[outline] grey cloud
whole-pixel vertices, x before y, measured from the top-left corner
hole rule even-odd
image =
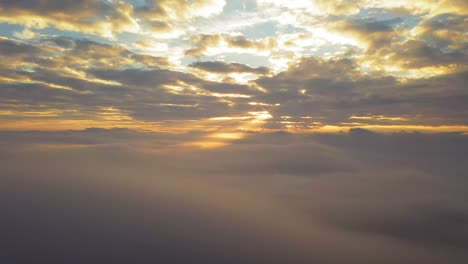
[[[396,18],[392,19],[382,20],[368,19],[352,20],[351,22],[351,26],[357,29],[362,31],[366,31],[370,33],[375,32],[388,32],[393,30],[395,26],[396,25],[397,25],[403,21],[401,18]]]
[[[169,63],[167,58],[161,57],[157,57],[149,55],[139,54],[133,54],[132,57],[135,61],[137,61],[150,68],[159,67],[169,66]]]
[[[184,81],[189,82],[195,80],[195,77],[184,73],[168,70],[163,69],[147,70],[133,69],[119,70],[109,69],[107,70],[98,70],[90,71],[90,73],[100,78],[122,82],[123,83],[129,85],[144,87],[152,87],[157,88],[161,85],[166,84],[177,84],[178,81]]]
[[[414,68],[455,64],[462,65],[468,59],[467,54],[461,51],[444,51],[438,47],[433,47],[424,41],[418,40],[410,40],[394,46],[393,53],[389,56],[393,60],[399,62],[406,68]]]
[[[103,2],[91,0],[69,1],[52,0],[42,1],[41,2],[24,0],[22,1],[15,1],[1,0],[0,3],[4,9],[8,9],[31,10],[31,11],[44,13],[51,12],[79,12],[78,8],[85,6],[91,10],[95,9],[100,10],[105,8],[105,4]]]
[[[63,48],[68,49],[72,48],[76,46],[74,40],[67,37],[61,36],[56,36],[54,37],[49,37],[43,38],[43,42],[46,44],[49,44]]]
[[[465,37],[464,36],[468,24],[466,15],[461,15],[446,13],[425,19],[418,27],[420,38],[426,40],[431,44],[443,49],[458,50],[466,53],[468,49]]]
[[[30,104],[34,105],[42,103],[49,103],[52,101],[59,103],[71,102],[73,97],[76,96],[72,92],[68,90],[56,89],[52,89],[46,85],[42,84],[34,83],[26,84],[0,84],[1,89],[0,93],[2,96],[2,101],[7,102],[10,100],[15,100],[19,101],[24,104]]]
[[[253,40],[246,37],[242,35],[236,35],[234,36],[226,34],[203,34],[194,36],[189,40],[195,45],[191,48],[185,51],[185,55],[194,57],[198,57],[203,56],[206,52],[208,48],[213,47],[218,47],[221,43],[226,43],[228,47],[232,48],[245,49],[256,50],[260,52],[263,51],[271,52],[277,46],[277,42],[275,38],[270,37],[262,39],[257,40]]]
[[[263,74],[267,74],[271,71],[265,67],[259,67],[255,68],[243,64],[235,63],[226,63],[221,61],[217,61],[211,62],[208,61],[204,62],[196,62],[188,66],[195,68],[210,72],[221,73],[232,73],[230,72],[239,73],[246,73]]]
[[[4,38],[0,38],[0,56],[5,57],[26,56],[30,56],[39,53],[40,49],[30,45],[12,41],[8,39]]]
[[[276,40],[273,38],[267,38],[263,41],[257,41],[251,40],[246,37],[241,35],[242,36],[236,36],[226,37],[225,39],[229,45],[233,47],[246,48],[257,48],[261,50],[262,49],[270,49],[275,47],[276,45]]]
[[[194,37],[193,37],[192,41],[196,43],[196,46],[191,48],[185,52],[185,55],[190,56],[198,57],[203,55],[206,50],[207,46],[216,46],[221,42],[222,38],[218,35],[207,35],[203,34],[205,35],[201,35]]]
[[[452,29],[461,30],[463,29],[463,25],[466,25],[466,21],[465,21],[467,16],[460,15],[448,13],[444,13],[446,14],[441,14],[430,18],[426,21],[423,22],[423,24],[429,26],[434,29],[445,29],[449,28]]]
[[[149,23],[151,31],[156,32],[165,32],[169,31],[173,29],[172,25],[163,21],[153,21],[149,22]]]
[[[202,87],[208,91],[224,93],[230,93],[246,95],[258,94],[260,92],[259,91],[252,87],[248,85],[241,85],[233,83],[228,83],[208,82],[204,82],[206,83],[201,83]]]

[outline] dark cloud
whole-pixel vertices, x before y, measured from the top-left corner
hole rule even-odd
[[[185,56],[198,57],[205,55],[208,49],[213,48],[219,48],[220,45],[225,44],[227,47],[237,49],[251,50],[261,52],[270,52],[277,47],[278,44],[275,38],[269,37],[257,40],[253,40],[241,35],[217,34],[202,34],[193,36],[190,40],[194,45],[189,49],[185,51]]]
[[[399,42],[401,38],[402,32],[406,29],[397,25],[403,21],[399,18],[389,19],[385,20],[379,19],[369,18],[366,19],[346,19],[332,24],[331,27],[345,35],[348,35],[358,39],[367,46],[366,49],[366,53],[373,54],[383,49],[384,50],[390,49],[390,44]]]
[[[447,13],[434,16],[427,19],[422,22],[417,29],[421,39],[428,41],[431,44],[439,48],[452,50],[452,52],[457,51],[467,52],[467,45],[464,39],[465,30],[468,25],[467,20],[468,16]]]
[[[275,38],[266,38],[262,41],[257,41],[251,40],[246,37],[242,35],[238,35],[240,36],[234,36],[226,37],[225,40],[231,47],[242,48],[246,49],[253,48],[261,50],[270,50],[274,48],[277,44]]]
[[[395,45],[393,51],[389,56],[390,59],[400,64],[406,68],[418,68],[434,66],[455,65],[453,64],[462,65],[468,59],[467,54],[461,51],[444,51],[440,48],[431,46],[430,44],[420,40],[411,40]]]
[[[150,70],[134,69],[119,70],[111,69],[105,70],[99,70],[91,71],[92,74],[100,78],[122,82],[122,83],[138,87],[152,87],[157,88],[161,85],[166,84],[177,84],[178,81],[184,81],[189,82],[195,80],[195,77],[184,73],[169,70],[161,69]]]
[[[51,12],[49,13],[62,12],[60,11],[73,13],[74,12],[81,12],[77,9],[84,6],[88,8],[88,10],[92,11],[105,9],[106,7],[104,2],[91,0],[71,1],[64,1],[54,0],[40,1],[42,2],[24,0],[22,1],[13,1],[2,0],[0,3],[2,7],[6,9],[21,10],[35,12],[46,13]]]
[[[27,56],[32,56],[40,52],[40,49],[30,45],[12,41],[8,39],[0,37],[0,56],[5,57]]]
[[[369,19],[351,20],[349,26],[355,29],[368,32],[370,33],[375,32],[386,32],[393,31],[394,27],[403,21],[401,18],[395,18],[393,19],[381,20]]]
[[[260,74],[264,75],[269,73],[271,71],[266,67],[259,67],[255,68],[243,64],[235,63],[226,63],[221,61],[217,61],[211,62],[208,61],[204,62],[196,62],[188,66],[195,68],[210,72],[219,73],[249,73]]]

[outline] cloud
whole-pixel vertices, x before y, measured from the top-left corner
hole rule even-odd
[[[204,62],[195,62],[188,66],[209,72],[220,73],[250,73],[264,75],[269,73],[270,71],[267,67],[259,67],[255,68],[243,64],[235,63],[227,63],[220,61],[215,61],[213,62],[208,61]]]
[[[224,52],[253,53],[255,54],[260,53],[270,54],[276,47],[277,43],[276,39],[272,37],[256,40],[252,40],[242,35],[231,35],[227,34],[209,35],[202,34],[204,35],[198,35],[194,36],[189,40],[195,45],[184,53],[186,56],[199,57],[204,55],[217,54]]]
[[[92,0],[70,1],[47,0],[39,3],[35,1],[24,1],[18,2],[0,1],[0,21],[22,25],[30,28],[43,29],[49,27],[53,27],[60,30],[69,31],[98,35],[106,38],[115,39],[118,34],[126,32],[137,33],[142,33],[144,28],[148,28],[153,32],[167,32],[172,30],[169,22],[179,23],[198,17],[208,17],[220,13],[223,9],[225,2],[208,0],[191,2],[183,1],[144,1],[144,5],[129,1],[100,1]]]
[[[39,36],[39,34],[30,30],[26,28],[22,30],[24,31],[19,32],[15,32],[14,35],[16,37],[20,39],[30,40],[35,38]]]
[[[0,202],[1,259],[8,263],[294,263],[381,263],[466,263],[468,259],[467,208],[468,112],[466,22],[466,0],[373,1],[278,0],[236,1],[198,0],[70,0],[12,1],[0,0],[0,61],[0,109]]]
[[[353,115],[362,115],[368,113],[386,116],[405,117],[411,120],[412,124],[465,124],[466,117],[460,112],[462,105],[466,103],[466,94],[463,87],[463,83],[466,78],[465,72],[451,74],[425,79],[402,82],[391,76],[364,73],[359,70],[356,62],[350,59],[337,59],[325,60],[312,57],[303,60],[296,65],[290,66],[288,70],[271,77],[262,77],[254,81],[260,86],[266,89],[267,93],[258,95],[255,99],[270,104],[281,104],[271,109],[273,116],[277,117],[278,122],[287,122],[278,117],[286,116],[293,117],[309,117],[309,126],[313,122],[319,122],[329,124],[337,124],[349,122],[348,118]],[[387,124],[409,124],[403,119],[393,121],[388,121]]]
[[[226,5],[225,1],[205,0],[200,1],[168,0],[158,1],[160,0],[151,0],[145,1],[145,5],[141,6],[137,9],[138,13],[150,20],[158,19],[175,20],[189,20],[195,17],[209,17],[218,14],[223,11],[223,7]]]
[[[102,109],[112,107],[119,110],[122,123],[109,125],[118,126],[140,121],[197,120],[215,117],[247,116],[254,111],[268,111],[273,117],[265,126],[272,129],[295,128],[305,129],[331,125],[345,129],[350,126],[363,125],[373,126],[377,129],[396,124],[395,129],[407,129],[425,130],[429,128],[415,126],[431,126],[436,130],[439,125],[451,125],[454,131],[463,131],[465,96],[464,81],[466,73],[462,72],[443,75],[427,79],[403,81],[382,72],[363,73],[359,59],[345,58],[324,59],[317,57],[304,58],[299,63],[291,65],[288,70],[269,77],[265,76],[244,84],[238,84],[232,77],[214,81],[206,80],[203,74],[196,75],[178,70],[175,65],[169,63],[166,58],[134,53],[122,46],[97,43],[89,40],[78,40],[61,37],[43,37],[34,45],[2,38],[0,45],[1,54],[11,62],[4,66],[1,76],[3,80],[2,100],[5,117],[11,118],[15,114],[30,116],[29,112],[39,110],[41,105],[51,107],[59,117],[79,120],[102,116]],[[266,73],[267,68],[256,68],[241,64],[216,61],[192,63],[189,67],[211,73],[228,74]],[[416,64],[416,56],[420,57],[419,64],[424,64],[426,60],[446,60],[442,57],[436,57],[408,49],[402,52],[411,53]],[[21,112],[11,108],[12,104],[25,109]],[[46,54],[58,54],[51,57]]]
[[[447,109],[449,105],[461,110],[466,96],[460,85],[466,76],[466,56],[463,33],[465,15],[459,8],[462,4],[457,1],[444,1],[437,5],[429,1],[418,1],[409,4],[399,1],[389,3],[370,1],[347,2],[301,1],[262,1],[231,6],[222,1],[97,1],[59,2],[55,1],[2,3],[2,12],[8,15],[9,22],[27,26],[10,33],[21,40],[1,38],[0,55],[11,63],[1,67],[0,81],[5,89],[2,104],[3,118],[12,119],[15,113],[24,118],[39,109],[43,117],[54,113],[59,116],[76,111],[84,114],[73,114],[74,119],[100,115],[101,109],[117,108],[125,122],[156,122],[172,120],[201,120],[215,117],[238,118],[249,116],[249,112],[266,112],[273,117],[263,125],[267,129],[319,129],[346,130],[360,125],[370,129],[392,129],[443,130],[465,131],[465,111]],[[273,26],[271,32],[257,34],[247,21],[266,23]],[[93,40],[78,39],[84,35],[75,32],[99,35],[112,39],[103,40],[92,35]],[[61,29],[58,36],[47,36],[46,27]],[[223,21],[246,20],[232,28]],[[202,58],[202,62],[193,62],[193,57]],[[201,32],[211,24],[217,24],[209,30]],[[73,40],[60,34],[77,36]],[[137,26],[137,32],[126,26]],[[74,18],[65,21],[63,15]],[[52,108],[49,112],[40,105]],[[30,90],[34,98],[27,98]],[[259,16],[260,8],[266,12]]]
[[[446,13],[427,18],[416,27],[413,30],[420,38],[425,40],[432,45],[441,49],[448,49],[452,52],[460,51],[466,53],[467,48],[466,43],[463,39],[464,33],[464,28],[468,27],[466,20],[468,16]]]
[[[439,48],[433,47],[424,41],[416,40],[410,40],[400,44],[395,45],[393,53],[388,54],[388,58],[393,61],[398,63],[406,68],[418,68],[434,66],[453,65],[459,65],[460,68],[464,68],[464,62],[467,58],[467,56],[464,52],[458,51],[450,51],[446,52]]]
[[[246,98],[259,93],[258,89],[247,84],[242,85],[234,83],[209,81],[188,73],[177,71],[165,58],[133,53],[122,46],[97,43],[89,40],[78,40],[61,37],[40,39],[38,45],[27,44],[3,38],[0,44],[0,50],[11,62],[0,75],[7,81],[0,84],[5,113],[4,117],[11,118],[14,114],[30,116],[28,112],[37,110],[41,105],[53,108],[56,114],[55,120],[70,118],[78,124],[82,119],[103,122],[113,122],[112,126],[131,125],[131,122],[147,121],[188,120],[196,120],[218,116],[245,115],[256,108],[248,104]],[[112,113],[112,119],[104,115],[106,108],[115,108],[119,113]],[[11,110],[12,105],[20,106],[24,111]],[[47,119],[48,115],[38,113],[37,118]],[[51,58],[50,53],[57,54]],[[69,115],[72,110],[75,114]],[[264,70],[258,67],[258,71]]]
[[[392,19],[382,20],[378,21],[370,19],[366,19],[358,20],[351,21],[351,27],[354,28],[371,33],[374,32],[387,32],[392,31],[395,25],[397,25],[403,21],[401,18],[394,18]]]
[[[139,31],[139,26],[133,16],[133,6],[125,2],[121,1],[108,2],[91,0],[70,1],[48,0],[39,2],[35,1],[8,1],[4,0],[0,2],[0,21],[11,23],[20,24],[32,28],[42,29],[51,26],[61,30],[74,31],[98,35],[110,38],[115,37],[115,33],[131,31],[132,32]]]
[[[405,28],[397,27],[402,22],[402,18],[395,18],[384,20],[379,20],[370,18],[360,19],[347,19],[337,22],[331,23],[330,27],[337,30],[341,33],[358,39],[366,44],[367,52],[372,53],[383,48],[387,48],[389,43],[395,42],[395,39],[404,35]]]
[[[123,263],[130,260],[142,262],[172,261],[213,263],[239,261],[246,263],[282,263],[292,260],[296,263],[334,263],[346,261],[350,263],[391,263],[397,260],[401,263],[424,263],[462,262],[468,259],[466,252],[466,182],[463,164],[455,161],[466,157],[467,137],[459,134],[440,134],[436,135],[408,134],[383,135],[362,131],[338,135],[309,134],[259,133],[223,149],[207,150],[174,147],[174,142],[192,139],[192,134],[181,135],[114,130],[89,129],[84,131],[1,133],[2,143],[11,147],[1,149],[3,173],[1,179],[0,208],[11,213],[0,219],[2,232],[10,243],[4,245],[3,258],[10,261],[54,261],[60,259],[73,263],[94,259]],[[84,148],[65,148],[76,143],[92,143]],[[23,139],[29,139],[25,147],[17,148]],[[52,148],[46,144],[61,143],[62,147]],[[42,143],[39,147],[31,148],[33,142]],[[151,145],[161,141],[168,144]]]
[[[428,17],[415,26],[413,26],[402,18],[398,17],[387,19],[372,18],[346,19],[337,22],[333,22],[328,25],[329,28],[347,36],[354,38],[365,44],[365,55],[360,59],[365,63],[371,64],[372,66],[389,72],[391,68],[400,68],[399,71],[403,74],[409,70],[421,71],[426,67],[428,73],[433,75],[438,72],[447,73],[462,70],[466,68],[463,63],[466,59],[466,47],[463,46],[462,34],[461,28],[463,24],[463,16],[447,13]],[[381,58],[387,59],[382,62]]]
[[[32,55],[36,54],[41,50],[31,45],[30,45],[12,41],[6,38],[1,37],[3,38],[0,38],[0,53],[1,55],[7,57],[5,56],[11,57],[20,56],[24,57],[28,55]]]

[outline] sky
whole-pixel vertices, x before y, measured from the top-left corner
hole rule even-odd
[[[1,243],[0,262],[13,263],[324,263],[468,263],[468,199],[466,169],[468,147],[468,2],[464,0],[417,0],[413,1],[345,0],[0,0],[0,212],[0,231],[6,238]]]

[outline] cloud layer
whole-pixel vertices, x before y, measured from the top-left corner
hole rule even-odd
[[[466,136],[455,134],[404,134],[382,135],[359,129],[343,135],[290,134],[286,133],[258,134],[222,149],[207,150],[173,148],[180,141],[193,136],[175,137],[171,134],[144,134],[134,131],[89,129],[85,131],[66,132],[55,135],[51,132],[2,133],[6,148],[2,148],[1,211],[9,212],[1,220],[5,241],[2,259],[15,262],[40,261],[65,261],[71,263],[112,261],[120,264],[132,260],[144,263],[166,261],[197,263],[237,262],[250,263],[311,263],[360,263],[364,262],[381,263],[459,263],[468,260],[465,249],[468,244],[466,196],[463,160],[468,157]]]

